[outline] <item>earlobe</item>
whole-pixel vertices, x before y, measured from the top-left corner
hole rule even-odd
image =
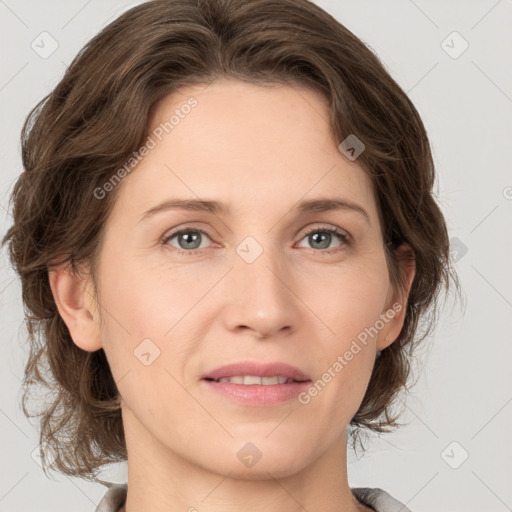
[[[61,267],[48,271],[49,282],[55,302],[61,317],[67,326],[74,343],[83,350],[93,352],[103,347],[98,327],[97,314],[95,319],[94,298],[91,289],[91,282],[75,274],[67,267]]]

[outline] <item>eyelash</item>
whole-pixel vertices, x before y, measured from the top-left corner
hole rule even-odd
[[[308,236],[310,234],[315,232],[331,234],[339,237],[345,247],[326,250],[319,250],[311,249],[322,255],[329,255],[343,250],[352,243],[351,242],[347,233],[338,228],[331,228],[315,226],[307,230],[302,236],[301,240]],[[210,235],[203,230],[196,228],[183,228],[163,236],[161,243],[164,245],[168,245],[169,240],[184,233],[194,232],[195,233],[199,233],[206,236],[211,239]],[[173,247],[172,251],[175,251],[179,254],[193,255],[207,248],[203,248],[190,250],[185,250]]]

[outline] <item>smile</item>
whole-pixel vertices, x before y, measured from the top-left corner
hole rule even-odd
[[[295,382],[294,379],[283,376],[274,376],[266,377],[243,375],[245,376],[239,376],[225,377],[217,379],[216,382],[222,382],[247,385],[264,385],[268,386],[270,385],[285,384]]]

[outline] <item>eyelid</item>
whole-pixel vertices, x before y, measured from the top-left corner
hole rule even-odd
[[[304,232],[304,236],[310,233],[310,232],[319,231],[331,231],[336,232],[341,236],[346,236],[348,239],[351,235],[345,230],[337,226],[333,225],[315,225],[308,228]]]

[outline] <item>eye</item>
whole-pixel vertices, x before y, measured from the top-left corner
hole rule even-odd
[[[168,235],[166,235],[162,241],[163,244],[169,244],[176,248],[179,253],[194,254],[196,250],[198,251],[206,247],[200,247],[204,237],[210,238],[206,232],[200,229],[184,228],[183,229],[177,230]],[[175,246],[169,242],[175,238],[177,239],[178,247]]]
[[[349,243],[349,235],[345,232],[338,228],[317,227],[310,228],[304,235],[303,240],[307,238],[313,249],[320,249],[322,253],[330,254],[344,249]],[[337,238],[342,242],[339,247],[332,250],[324,250],[330,248],[332,240]]]
[[[312,249],[318,249],[321,254],[329,254],[340,251],[350,244],[349,235],[340,228],[317,227],[319,226],[308,229],[301,240],[308,239]],[[196,228],[182,228],[164,236],[161,243],[165,245],[171,245],[178,253],[192,255],[208,247],[208,245],[203,245],[206,236],[206,240],[211,238],[205,231]],[[331,244],[336,238],[341,242],[338,247],[330,250]],[[171,243],[172,239],[176,239],[175,243]]]

